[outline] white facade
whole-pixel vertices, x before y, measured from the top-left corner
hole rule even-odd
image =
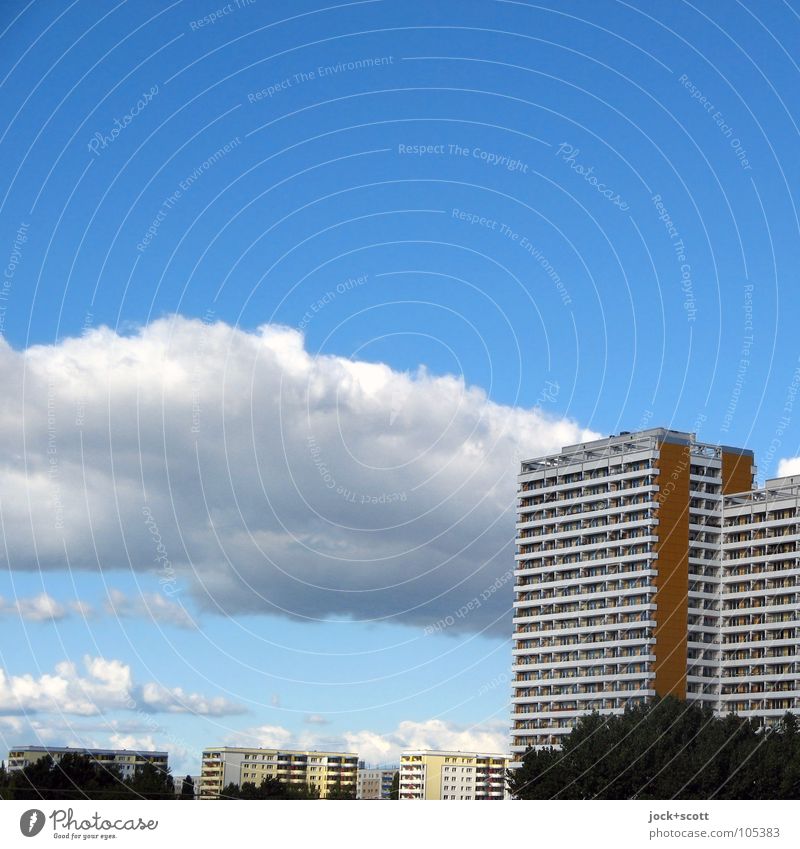
[[[788,711],[800,711],[800,551],[800,476],[767,480],[764,489],[725,497],[724,522],[721,628],[721,676],[720,711],[763,718],[769,724]]]
[[[747,469],[738,478],[752,480],[751,452],[698,443],[692,434],[658,428],[567,447],[558,454],[523,462],[519,476],[514,609],[513,753],[521,753],[531,746],[558,745],[579,717],[595,710],[602,714],[622,713],[626,705],[655,697],[658,675],[681,679],[679,695],[716,705],[719,700],[721,551],[723,468],[731,457]],[[665,533],[663,508],[669,503],[673,523]],[[682,590],[677,594],[673,572],[682,568]],[[661,622],[657,594],[661,591]]]
[[[360,800],[373,799],[389,799],[394,776],[398,771],[398,767],[386,768],[373,768],[359,767],[358,772],[356,798]]]
[[[440,800],[455,801],[502,800],[508,797],[505,780],[505,776],[509,761],[508,757],[500,754],[433,750],[417,750],[401,753],[399,784],[399,800]]]

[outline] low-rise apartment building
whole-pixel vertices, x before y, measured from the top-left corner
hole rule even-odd
[[[401,757],[399,784],[399,800],[501,800],[508,797],[505,778],[510,758],[501,754],[452,751],[418,750],[404,752]]]
[[[199,794],[201,799],[219,798],[224,787],[232,783],[239,786],[249,781],[259,786],[265,779],[272,778],[291,783],[312,785],[319,789],[321,798],[325,798],[334,791],[356,791],[358,756],[354,753],[254,748],[214,747],[203,751]]]
[[[359,765],[357,781],[357,791],[356,798],[361,800],[372,799],[390,799],[391,790],[394,778],[398,771],[398,767],[384,768],[367,768]]]
[[[112,766],[118,769],[124,778],[131,778],[135,773],[136,769],[150,763],[163,770],[168,770],[168,752],[162,751],[99,749],[38,746],[15,746],[9,751],[8,766],[9,772],[20,770],[49,755],[57,765],[65,754],[74,754],[86,756],[102,766]]]

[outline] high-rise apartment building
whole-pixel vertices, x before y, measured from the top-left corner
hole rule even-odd
[[[628,704],[667,694],[704,701],[717,709],[720,696],[720,603],[722,568],[722,504],[726,495],[751,489],[754,471],[752,451],[700,443],[693,434],[657,428],[565,447],[560,453],[523,462],[519,476],[515,582],[512,752],[520,754],[530,746],[557,745],[579,716],[595,710],[604,714],[621,713]]]
[[[248,781],[260,786],[266,778],[273,778],[290,783],[313,785],[320,790],[320,798],[325,798],[333,792],[346,791],[355,794],[356,788],[358,757],[356,753],[329,752],[252,748],[217,747],[205,750],[202,756],[200,787],[200,799],[219,798],[224,787],[232,783],[239,786]]]
[[[509,761],[508,757],[500,754],[451,751],[417,750],[402,753],[401,758],[399,784],[399,800],[501,800],[507,797],[505,776]]]
[[[9,751],[8,768],[9,772],[21,770],[49,755],[57,765],[65,754],[70,754],[86,756],[101,766],[112,766],[119,770],[123,778],[132,778],[136,770],[149,762],[163,770],[168,770],[168,752],[162,751],[100,749],[24,745],[14,747]]]

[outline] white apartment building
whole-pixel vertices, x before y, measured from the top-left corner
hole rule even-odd
[[[374,799],[389,800],[393,781],[399,767],[383,768],[371,768],[359,766],[358,770],[356,798],[360,800]]]
[[[64,756],[70,754],[88,757],[100,766],[111,766],[119,770],[123,778],[133,778],[138,769],[149,763],[164,771],[168,770],[168,753],[163,751],[61,747],[54,747],[34,745],[15,746],[9,751],[8,766],[9,772],[20,771],[47,756],[51,758],[54,764],[58,764]]]
[[[521,754],[530,746],[558,745],[580,716],[595,710],[603,714],[621,713],[626,705],[668,693],[717,705],[719,697],[722,496],[751,488],[754,472],[752,451],[699,443],[691,433],[656,428],[565,447],[560,453],[522,462],[518,483],[519,500],[516,542],[512,753]]]
[[[720,710],[763,719],[769,725],[789,710],[800,712],[800,521],[800,476],[768,480],[764,488],[725,497],[721,621],[721,679]]]
[[[508,797],[505,781],[509,758],[502,754],[428,750],[417,750],[401,753],[399,784],[399,800],[501,800]]]

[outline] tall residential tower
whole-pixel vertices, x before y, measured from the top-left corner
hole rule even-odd
[[[565,447],[559,454],[523,462],[519,477],[514,631],[513,722],[512,752],[520,754],[530,746],[557,745],[579,717],[594,710],[605,714],[622,712],[627,704],[666,694],[705,701],[716,709],[720,696],[720,616],[722,505],[724,495],[751,489],[754,471],[752,451],[699,443],[693,434],[658,428]]]

